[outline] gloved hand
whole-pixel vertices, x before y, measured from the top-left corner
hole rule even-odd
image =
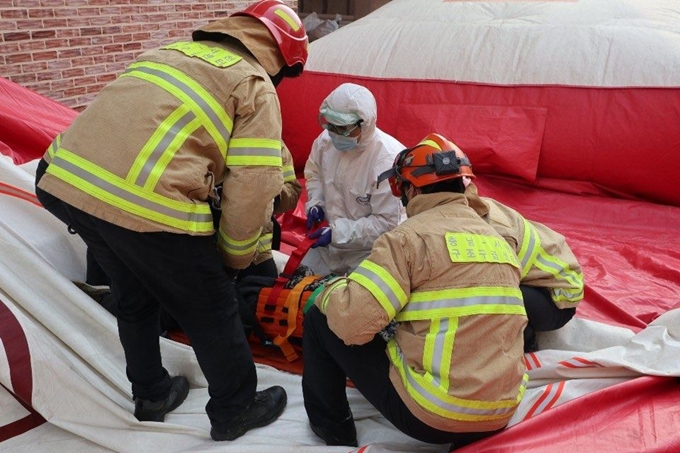
[[[329,226],[325,226],[314,231],[308,236],[311,240],[317,238],[317,241],[310,248],[323,247],[327,246],[331,243],[332,235],[332,228]]]
[[[323,221],[325,218],[325,213],[323,207],[319,205],[317,205],[310,208],[307,214],[307,221],[306,225],[307,231],[311,230],[314,226],[316,224]]]

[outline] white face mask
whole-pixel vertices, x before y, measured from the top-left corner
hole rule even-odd
[[[346,137],[329,131],[329,135],[334,146],[338,150],[344,152],[352,150],[358,146],[358,137]]]

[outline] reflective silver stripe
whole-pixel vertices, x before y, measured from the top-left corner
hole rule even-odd
[[[227,159],[229,160],[230,157],[245,157],[243,156],[252,157],[271,157],[280,158],[280,150],[275,149],[271,148],[261,147],[237,147],[233,146],[229,148],[229,153]]]
[[[287,169],[290,167],[284,167],[283,178],[284,182],[288,182],[293,181],[297,179],[295,174],[294,169]]]
[[[443,373],[449,374],[450,369],[443,369],[442,364],[446,343],[446,334],[450,327],[449,318],[444,318],[439,321],[439,327],[433,347],[432,361],[431,366],[434,384],[440,386],[444,377]],[[452,351],[448,350],[448,354],[450,355]]]
[[[165,133],[163,137],[154,148],[148,158],[145,162],[135,182],[138,186],[144,186],[158,162],[175,138],[181,133],[186,133],[182,131],[190,122],[196,119],[196,116],[193,112],[189,111],[179,118]]]
[[[378,300],[380,302],[385,299],[391,305],[395,312],[398,312],[403,308],[399,297],[392,289],[378,274],[364,266],[365,261],[350,274],[349,278],[355,281],[368,289]],[[364,277],[376,286],[379,292],[380,293],[376,293],[365,285],[358,276]]]
[[[536,260],[544,266],[552,269],[555,271],[552,275],[558,276],[565,280],[569,282],[572,286],[577,287],[581,286],[579,282],[575,281],[574,280],[573,272],[570,272],[562,266],[558,264],[548,260],[541,254],[539,254],[536,259]]]
[[[582,300],[584,295],[584,288],[570,290],[566,289],[554,288],[551,290],[553,294],[553,298],[559,301],[565,300],[570,301],[576,302]]]
[[[135,205],[184,222],[197,223],[212,223],[212,213],[187,212],[175,209],[148,199],[140,194],[127,191],[79,167],[64,159],[57,153],[51,165],[64,170],[93,185],[103,191]],[[143,214],[135,213],[142,217],[149,218]],[[112,204],[109,201],[102,199],[102,201]],[[178,203],[182,203],[175,200],[170,200]],[[185,204],[189,205],[193,203],[186,202]],[[151,219],[157,221],[164,223],[157,219]],[[136,186],[135,189],[140,190]]]
[[[536,243],[538,238],[537,233],[533,227],[529,223],[525,221],[525,229],[528,229],[528,234],[525,234],[525,240],[529,239],[526,244],[522,244],[522,248],[525,252],[519,257],[521,261],[521,272],[523,277],[528,273],[530,261],[535,253]]]
[[[403,355],[399,352],[398,357],[401,362],[400,366],[405,372],[405,376],[411,389],[408,390],[415,392],[431,404],[453,414],[457,413],[461,414],[479,416],[490,416],[507,415],[513,413],[517,409],[515,405],[508,407],[500,407],[493,409],[482,409],[472,408],[450,403],[438,398],[433,395],[424,387],[423,387],[414,376],[415,373],[408,365]],[[451,397],[447,394],[442,397]]]
[[[258,241],[258,245],[257,248],[258,252],[265,252],[271,250],[272,242],[272,234],[268,234],[261,236]]]
[[[409,302],[402,310],[402,312],[423,312],[435,310],[454,310],[458,308],[482,305],[512,305],[519,306],[523,305],[522,300],[511,296],[473,296],[475,297],[451,298],[445,298],[436,300],[417,302],[419,303]],[[443,314],[442,317],[449,317]]]
[[[231,134],[220,119],[220,117],[204,99],[189,86],[181,80],[166,72],[146,66],[140,66],[145,64],[142,61],[141,65],[127,70],[122,75],[130,75],[134,76],[134,72],[140,72],[158,77],[179,89],[190,98],[197,108],[206,115],[222,137],[225,142],[229,141]],[[200,118],[199,112],[193,112]],[[163,88],[163,85],[156,85]],[[190,108],[194,106],[189,105]]]

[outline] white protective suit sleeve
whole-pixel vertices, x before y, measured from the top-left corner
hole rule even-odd
[[[305,167],[305,175],[308,200],[305,207],[307,212],[312,206],[319,205],[324,207],[326,218],[333,229],[331,247],[344,250],[370,250],[374,241],[383,233],[392,229],[405,217],[400,200],[392,195],[388,183],[376,187],[377,175],[392,167],[395,157],[404,147],[399,141],[376,127],[377,107],[373,95],[364,87],[348,82],[337,87],[321,104],[320,111],[331,110],[342,114],[353,113],[361,119],[361,134],[356,148],[348,151],[339,151],[333,145],[328,131],[323,131],[314,142]]]

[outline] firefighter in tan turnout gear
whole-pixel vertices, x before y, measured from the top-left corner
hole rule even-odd
[[[280,108],[275,86],[284,78],[301,74],[308,55],[308,38],[297,13],[278,0],[265,0],[193,32],[193,41],[179,42],[143,53],[118,79],[108,85],[46,152],[47,168],[38,188],[64,202],[70,225],[84,240],[111,281],[111,290],[117,304],[119,336],[123,347],[135,405],[135,416],[142,421],[163,421],[165,414],[179,406],[189,393],[189,382],[182,376],[171,377],[162,365],[157,328],[160,307],[168,311],[188,336],[208,385],[209,400],[206,406],[213,440],[233,440],[251,429],[274,422],[286,406],[286,392],[279,385],[258,392],[256,368],[238,314],[234,294],[233,274],[251,264],[264,225],[270,221],[273,201],[283,187]],[[210,203],[221,198],[221,214],[216,245]],[[224,184],[220,195],[214,187]]]
[[[516,255],[505,240],[467,204],[462,177],[474,177],[468,158],[451,143],[431,133],[417,145],[399,153],[392,169],[380,175],[379,180],[388,179],[394,195],[402,199],[409,217],[406,221],[377,239],[369,256],[348,276],[330,281],[315,297],[315,306],[306,314],[303,337],[304,365],[302,386],[305,406],[313,431],[329,445],[357,445],[355,425],[345,392],[347,378],[396,427],[409,436],[428,443],[450,443],[456,448],[488,436],[505,427],[522,399],[527,382],[523,357],[523,333],[527,320],[519,287],[520,270]]]

